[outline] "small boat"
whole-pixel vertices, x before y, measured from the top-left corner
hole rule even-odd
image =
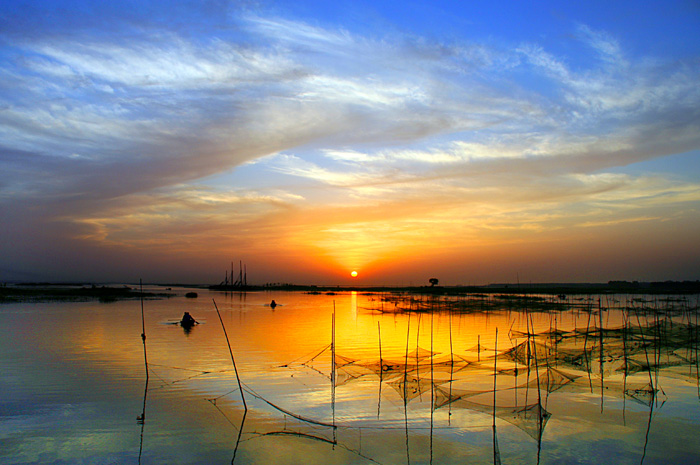
[[[190,312],[185,312],[180,322],[181,327],[188,329],[199,323],[188,313]]]

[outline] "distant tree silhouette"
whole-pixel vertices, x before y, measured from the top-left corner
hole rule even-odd
[[[430,278],[429,281],[431,285],[431,287],[438,285],[439,280],[436,278]]]

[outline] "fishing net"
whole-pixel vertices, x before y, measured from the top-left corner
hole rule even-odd
[[[455,410],[459,408],[479,412],[488,415],[492,415],[513,425],[522,430],[535,440],[539,440],[546,424],[551,415],[539,402],[519,406],[505,405],[499,405],[498,403],[482,401],[476,402],[474,398],[490,392],[489,391],[479,390],[448,389],[444,387],[436,387],[435,392],[435,409],[442,408],[448,405]]]

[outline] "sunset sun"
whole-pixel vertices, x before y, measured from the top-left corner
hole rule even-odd
[[[357,271],[353,271],[349,274],[351,274],[351,277],[355,278],[355,277],[359,276],[358,275]]]

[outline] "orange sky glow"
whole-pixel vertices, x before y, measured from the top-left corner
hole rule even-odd
[[[635,15],[617,14],[626,20],[608,21],[608,11],[562,5],[560,11],[511,5],[516,24],[496,10],[449,4],[447,15],[431,6],[408,8],[401,18],[382,5],[347,6],[352,15],[284,6],[239,8],[185,15],[186,30],[173,26],[170,8],[127,19],[100,3],[83,20],[60,12],[17,16],[17,24],[3,28],[0,53],[4,57],[0,157],[0,281],[164,282],[217,284],[232,264],[245,263],[250,284],[425,285],[433,277],[443,285],[482,284],[497,282],[578,282],[700,280],[700,109],[697,12],[679,4],[658,11],[634,6]],[[372,18],[379,23],[352,22],[348,17]]]

